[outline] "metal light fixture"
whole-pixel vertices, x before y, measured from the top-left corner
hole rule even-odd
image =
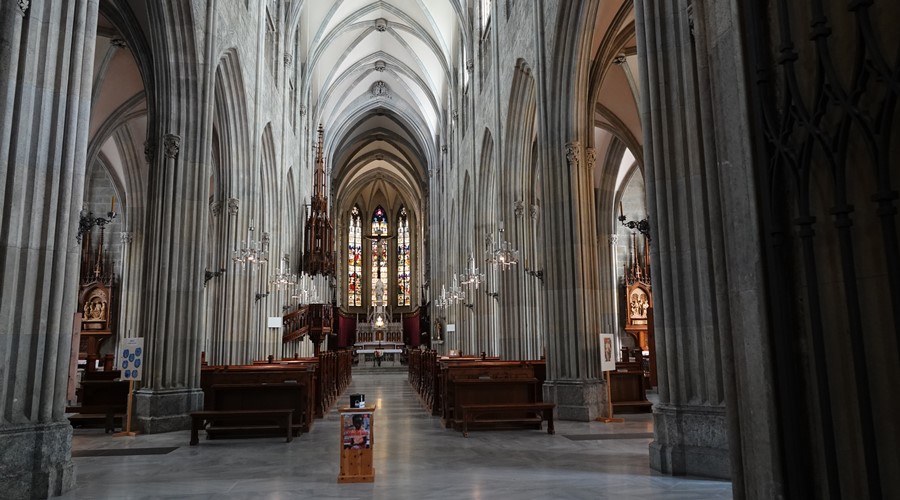
[[[115,197],[113,197],[110,210],[107,214],[107,218],[99,217],[94,217],[93,212],[89,212],[84,206],[79,214],[80,216],[78,232],[76,236],[77,241],[81,244],[84,233],[89,232],[95,226],[100,226],[102,229],[114,219],[118,216],[115,210]]]
[[[459,274],[460,282],[463,285],[473,285],[476,290],[479,285],[485,281],[485,274],[478,272],[473,254],[470,253],[467,267],[464,273]]]
[[[649,218],[636,221],[626,221],[626,218],[624,214],[622,202],[620,200],[619,204],[620,214],[618,219],[623,226],[633,231],[636,230],[645,236],[649,242],[651,240],[650,233]]]
[[[513,248],[512,244],[503,238],[504,229],[503,222],[499,221],[497,244],[492,245],[489,243],[488,255],[486,261],[498,267],[501,271],[506,271],[512,266],[518,264],[519,260],[519,251]]]
[[[300,304],[310,304],[319,302],[318,289],[316,288],[312,277],[304,272],[297,278],[296,288],[291,298],[298,300]]]
[[[280,269],[270,277],[270,283],[275,286],[278,290],[282,290],[283,288],[295,286],[298,281],[297,275],[290,272],[289,265],[289,257],[286,253],[281,260]]]
[[[254,240],[253,235],[255,228],[251,219],[246,241],[241,243],[240,249],[234,251],[232,259],[236,264],[240,264],[242,269],[246,269],[248,265],[252,267],[254,264],[261,265],[268,263],[268,253],[269,237],[268,233],[263,232],[260,240]]]

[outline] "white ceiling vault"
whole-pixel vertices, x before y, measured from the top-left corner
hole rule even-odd
[[[425,184],[429,166],[439,159],[440,140],[448,107],[453,108],[454,55],[459,53],[463,38],[468,38],[462,16],[466,11],[461,4],[464,0],[332,0],[300,0],[291,3],[288,21],[296,36],[297,59],[303,66],[302,93],[308,100],[313,121],[324,125],[326,136],[326,156],[335,186],[360,186],[359,177],[378,174],[395,180],[398,185]]]

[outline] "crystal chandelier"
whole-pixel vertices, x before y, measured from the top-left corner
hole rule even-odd
[[[270,283],[275,286],[279,290],[283,290],[281,289],[294,286],[297,284],[298,278],[296,274],[290,272],[289,267],[289,257],[286,253],[281,260],[280,269],[270,277]]]
[[[296,284],[297,288],[291,298],[298,300],[300,304],[310,304],[319,302],[318,290],[315,286],[312,276],[311,276],[304,272],[299,277]]]
[[[446,289],[443,284],[441,287],[441,293],[435,301],[435,305],[437,308],[444,309],[450,305],[448,295]]]
[[[241,248],[233,253],[232,259],[236,264],[240,264],[242,269],[246,269],[248,265],[252,266],[254,264],[262,265],[268,262],[268,252],[269,238],[268,233],[263,232],[260,240],[253,240],[253,233],[255,229],[251,219],[246,241],[241,243]]]
[[[518,264],[519,260],[519,251],[513,248],[512,244],[503,238],[504,229],[502,220],[499,224],[497,241],[495,246],[489,240],[488,249],[487,262],[496,266],[502,271],[506,271],[513,265]]]
[[[466,297],[465,292],[459,285],[457,275],[453,275],[453,284],[449,292],[449,296],[454,304],[465,300]]]
[[[479,273],[475,263],[474,256],[470,253],[467,267],[464,273],[459,274],[460,282],[463,285],[473,285],[476,290],[480,284],[484,282],[485,277],[484,273]]]

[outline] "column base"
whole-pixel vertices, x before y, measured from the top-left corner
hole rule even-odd
[[[191,423],[190,412],[202,409],[204,404],[204,396],[201,388],[191,389],[159,390],[143,389],[136,391],[134,398],[134,412],[136,416],[138,429],[144,433],[151,434],[190,429]]]
[[[607,401],[607,394],[605,381],[599,380],[589,380],[567,381],[546,381],[543,386],[543,393],[544,401],[556,403],[556,418],[560,420],[587,421],[592,421],[604,415]]]
[[[727,423],[724,407],[668,405],[655,405],[654,410],[654,429],[655,439],[650,445],[650,465],[652,469],[666,474],[677,475],[688,475],[722,479],[730,479],[731,475],[727,433]]]
[[[75,467],[71,457],[71,447],[72,427],[67,421],[48,424],[33,424],[6,426],[0,426],[0,490],[2,498],[19,499],[43,498],[61,495],[75,486]]]

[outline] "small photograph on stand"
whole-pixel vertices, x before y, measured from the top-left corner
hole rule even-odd
[[[342,414],[343,444],[343,449],[367,449],[371,447],[370,432],[370,425],[371,413],[347,413]]]

